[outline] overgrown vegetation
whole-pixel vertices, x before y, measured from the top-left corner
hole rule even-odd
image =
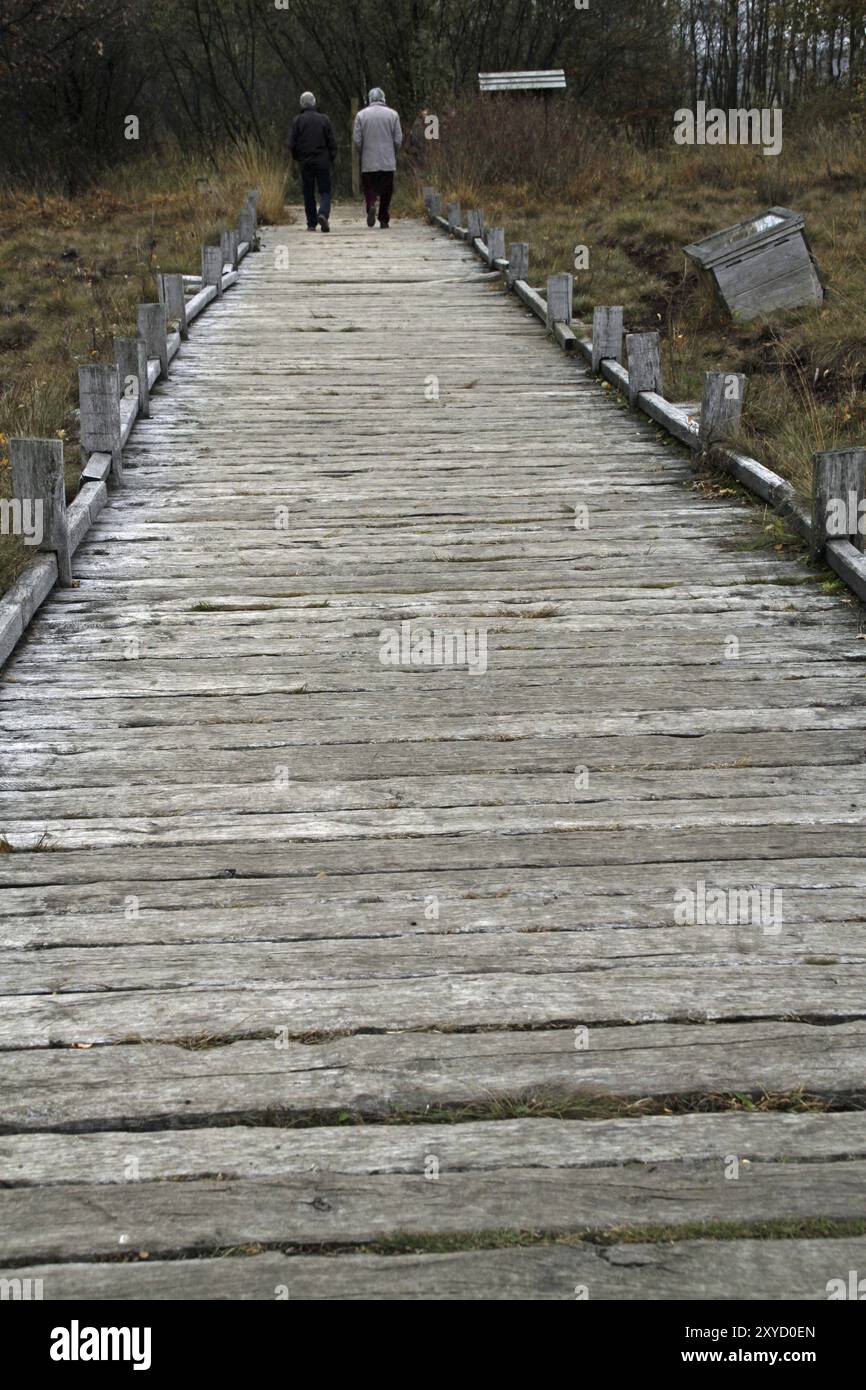
[[[805,112],[786,129],[781,155],[766,158],[758,148],[660,145],[648,149],[587,123],[575,131],[571,113],[564,105],[549,115],[547,133],[529,101],[470,101],[452,119],[435,148],[424,178],[465,207],[482,207],[489,224],[506,226],[506,240],[530,243],[530,282],[543,287],[549,273],[574,270],[574,315],[589,327],[594,304],[622,304],[628,331],[657,328],[661,333],[665,395],[676,401],[700,400],[704,370],[727,368],[748,376],[741,444],[807,494],[812,452],[866,441],[866,260],[862,237],[862,211],[866,185],[866,117],[849,105],[836,121]],[[777,204],[805,214],[807,235],[828,293],[822,307],[782,312],[741,325],[733,323],[682,254],[682,246]],[[575,269],[575,248],[588,247],[589,269]]]

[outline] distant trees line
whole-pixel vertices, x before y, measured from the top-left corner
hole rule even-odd
[[[346,139],[350,107],[375,83],[410,120],[421,106],[446,111],[477,86],[478,70],[564,67],[568,75],[568,100],[646,135],[669,128],[673,108],[702,99],[715,106],[794,104],[814,99],[862,108],[866,69],[866,0],[586,0],[505,0],[0,0],[0,109],[3,113],[2,172],[7,176],[59,177],[73,187],[103,165],[177,141],[198,154],[250,139],[282,141],[299,91],[312,87]],[[139,116],[139,141],[124,139],[124,116]]]

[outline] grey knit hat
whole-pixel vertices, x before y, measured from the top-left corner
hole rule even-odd
[[[372,104],[377,103],[385,104],[386,100],[384,92],[380,87],[373,87],[368,94],[368,101]]]
[[[305,109],[316,107],[316,98],[312,92],[306,91],[300,95],[300,106]]]

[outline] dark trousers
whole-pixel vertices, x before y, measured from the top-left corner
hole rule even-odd
[[[329,167],[301,166],[301,177],[305,210],[308,227],[316,227],[319,214],[329,218],[331,204],[331,175]],[[320,202],[317,210],[316,193],[317,186]]]
[[[381,226],[388,226],[390,218],[390,205],[394,188],[394,171],[377,171],[361,172],[362,184],[367,210],[374,209],[378,200],[379,206],[379,220]]]

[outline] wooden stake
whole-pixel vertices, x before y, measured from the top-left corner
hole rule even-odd
[[[627,366],[629,377],[629,399],[631,407],[636,409],[638,394],[648,391],[662,394],[662,382],[660,358],[660,337],[657,331],[641,333],[630,333],[626,335]]]
[[[23,532],[26,545],[29,535],[41,550],[56,553],[59,582],[68,588],[72,584],[71,561],[65,494],[63,443],[58,439],[14,438],[9,439],[13,503],[18,502],[21,508],[21,519],[28,529]]]
[[[204,245],[202,249],[202,286],[215,285],[217,289],[217,297],[221,297],[223,292],[222,285],[222,275],[223,259],[220,247]]]
[[[147,365],[147,346],[143,337],[116,337],[114,341],[114,354],[118,373],[121,398],[137,400],[137,410],[145,419],[150,417],[149,387]]]
[[[452,232],[461,225],[461,207],[459,202],[447,204],[447,216],[450,228]]]
[[[738,429],[743,405],[745,378],[744,374],[728,372],[706,372],[704,380],[699,435],[700,442],[707,448],[715,444],[730,442]]]
[[[548,278],[547,285],[547,328],[552,328],[555,323],[560,323],[570,326],[572,321],[573,276],[569,273],[560,273]]]
[[[159,300],[165,306],[167,319],[177,320],[179,335],[182,340],[188,339],[188,328],[186,312],[186,304],[182,274],[172,274],[158,273],[157,278]]]
[[[239,234],[237,229],[224,229],[221,233],[220,246],[224,267],[227,263],[232,270],[236,270],[238,265],[237,252],[239,241]]]
[[[110,454],[112,459],[112,477],[119,482],[123,475],[121,443],[121,429],[119,405],[120,389],[117,365],[97,364],[86,364],[79,367],[80,429],[81,462],[86,466],[89,453],[97,452]]]
[[[592,371],[597,372],[601,361],[607,359],[621,360],[623,328],[623,306],[596,306],[593,313],[592,348]]]
[[[512,287],[516,279],[526,281],[528,277],[529,255],[529,243],[512,243],[509,247],[509,265],[507,273],[507,284]]]
[[[145,339],[148,358],[158,357],[160,365],[160,374],[164,380],[168,378],[168,369],[166,311],[164,305],[159,303],[139,304],[137,319],[138,336]]]
[[[488,263],[492,266],[494,261],[498,259],[505,259],[505,230],[501,227],[486,229],[486,243],[488,250]]]
[[[246,242],[250,250],[254,250],[255,236],[255,212],[248,204],[239,213],[238,225],[240,242]]]
[[[861,551],[865,548],[863,530],[866,526],[866,447],[820,452],[813,455],[812,524],[812,552],[817,559],[823,552],[826,541],[832,539],[846,539]]]

